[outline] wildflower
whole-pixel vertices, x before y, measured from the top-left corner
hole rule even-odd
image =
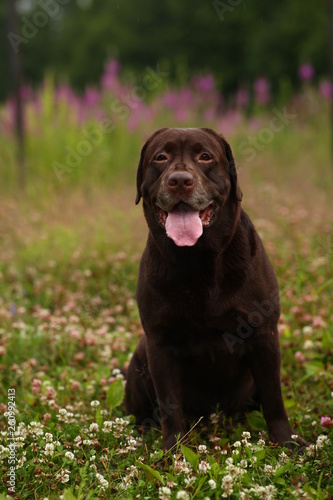
[[[90,432],[95,433],[93,432],[98,432],[99,430],[99,425],[96,423],[92,423],[91,425],[90,423],[89,430]]]
[[[260,104],[264,105],[268,103],[269,102],[271,97],[270,92],[270,85],[267,79],[265,78],[258,78],[254,83],[254,87],[255,101]]]
[[[216,489],[216,482],[212,479],[211,478],[208,482],[209,485],[211,489]]]
[[[50,433],[46,433],[44,437],[45,437],[46,442],[48,442],[52,443],[53,441],[53,435]]]
[[[303,345],[304,350],[310,350],[314,348],[314,342],[308,339],[308,340],[305,341]]]
[[[176,499],[183,500],[188,500],[190,498],[189,495],[186,491],[182,490],[178,492],[177,491]]]
[[[98,482],[101,487],[102,490],[104,491],[108,488],[109,484],[108,482],[101,474],[97,473],[96,476],[96,478]]]
[[[188,473],[190,472],[190,468],[188,463],[187,463],[185,459],[181,460],[176,460],[175,458],[174,465],[174,471],[177,472],[183,472]]]
[[[40,436],[42,436],[44,433],[43,427],[41,423],[33,421],[28,426],[28,428],[31,434],[37,437]]]
[[[308,326],[304,326],[302,330],[305,335],[309,335],[313,334],[313,327],[309,325]]]
[[[312,79],[314,75],[314,69],[312,65],[308,63],[304,63],[306,64],[301,65],[298,72],[299,76],[303,81],[307,81]]]
[[[226,497],[230,496],[233,492],[233,480],[232,476],[228,474],[229,475],[224,476],[222,480],[222,484],[223,492],[222,497]]]
[[[46,443],[44,451],[45,455],[51,455],[49,456],[53,455],[54,451],[54,444],[52,443]]]
[[[70,475],[70,471],[63,469],[60,473],[56,475],[56,479],[57,479],[63,483],[67,483],[68,482],[70,478],[69,473]]]
[[[325,80],[321,82],[319,86],[319,92],[322,97],[328,99],[332,97],[333,91],[333,87],[331,82],[327,80]]]
[[[0,446],[0,460],[2,460],[8,457],[9,457],[10,452],[9,448],[5,447],[1,445]]]
[[[211,468],[209,463],[203,460],[199,462],[198,467],[198,471],[200,472],[207,473],[207,471]]]
[[[328,439],[329,438],[325,435],[319,435],[317,439],[316,444],[317,448],[320,449],[324,446],[325,443]]]
[[[199,445],[198,448],[198,452],[201,453],[207,453],[207,446],[205,445]]]
[[[306,359],[304,355],[301,351],[297,351],[295,354],[295,358],[297,361],[304,362]]]
[[[65,457],[70,460],[73,460],[74,458],[74,454],[72,452],[68,451],[65,453]]]
[[[97,408],[100,404],[100,402],[96,400],[92,400],[94,401],[91,401],[90,405],[93,407]]]
[[[209,417],[212,423],[213,424],[217,424],[219,422],[219,418],[217,414],[215,413],[214,413],[209,416],[211,417]]]
[[[164,500],[168,500],[170,498],[171,494],[171,489],[167,487],[160,487],[159,490],[159,499]]]
[[[232,445],[236,448],[241,447],[241,442],[239,441],[237,441]]]
[[[273,474],[274,471],[272,466],[268,464],[265,464],[264,469],[265,474],[269,475],[269,476]]]
[[[293,440],[297,440],[298,436],[297,434],[293,434],[292,436],[291,434],[291,439]]]
[[[324,428],[328,428],[333,427],[333,421],[330,417],[326,417],[322,416],[320,422],[322,427]]]
[[[288,456],[283,450],[280,454],[279,461],[280,464],[283,464],[287,462],[288,460]]]
[[[251,436],[250,432],[244,431],[242,434],[242,438],[245,439],[250,439],[251,437]]]

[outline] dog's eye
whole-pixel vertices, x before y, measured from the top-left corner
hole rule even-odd
[[[204,161],[208,161],[212,159],[209,153],[205,152],[204,152],[200,155],[199,160]]]
[[[160,161],[158,162],[166,161],[167,159],[167,157],[163,154],[158,154],[156,158],[155,157],[155,161]]]

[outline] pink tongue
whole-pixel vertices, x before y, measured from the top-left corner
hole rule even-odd
[[[202,223],[199,215],[199,211],[192,210],[192,209],[184,204],[177,205],[170,213],[169,211],[165,225],[167,234],[174,242],[178,246],[194,246],[203,232]]]

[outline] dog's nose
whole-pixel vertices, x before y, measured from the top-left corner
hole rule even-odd
[[[168,178],[168,187],[172,190],[177,191],[178,189],[191,190],[193,187],[194,183],[194,179],[193,175],[189,172],[183,171],[177,171],[172,173],[171,173],[169,177]]]

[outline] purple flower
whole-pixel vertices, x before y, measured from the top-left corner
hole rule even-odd
[[[326,99],[330,99],[332,97],[333,93],[333,87],[332,82],[329,81],[329,80],[325,80],[321,82],[319,86],[319,92],[322,97]]]
[[[174,91],[168,91],[170,92],[166,92],[163,97],[163,101],[166,106],[172,109],[177,109],[179,105],[179,95]]]
[[[99,94],[96,89],[91,88],[87,88],[85,92],[84,99],[83,99],[85,104],[88,106],[89,106],[93,107],[99,103]]]
[[[249,92],[245,89],[239,89],[236,94],[235,98],[237,107],[244,107],[248,105],[249,101]]]
[[[117,87],[118,83],[118,77],[120,69],[120,63],[116,60],[112,59],[107,62],[104,69],[104,72],[101,79],[101,83],[103,88],[110,89],[114,89]]]
[[[215,85],[216,86],[214,77],[211,75],[206,75],[204,76],[199,76],[194,78],[193,80],[193,84],[196,89],[203,92],[209,92],[215,89]]]
[[[322,427],[324,428],[328,428],[333,427],[333,420],[329,417],[321,417],[321,421],[320,422]]]
[[[310,80],[313,78],[315,71],[314,73],[314,69],[312,65],[308,63],[305,63],[300,66],[298,73],[301,80],[306,81]]]
[[[267,79],[263,77],[261,77],[254,81],[254,95],[255,101],[259,104],[263,105],[267,104],[270,100],[271,99],[270,90],[270,85]]]

